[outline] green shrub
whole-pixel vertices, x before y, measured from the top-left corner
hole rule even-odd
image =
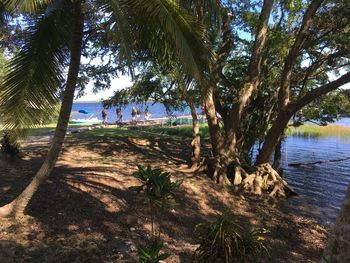
[[[12,139],[9,133],[4,131],[2,140],[0,142],[0,150],[2,154],[8,158],[12,158],[11,159],[15,158],[19,156],[19,151],[20,147],[19,143]]]
[[[161,244],[157,238],[151,245],[150,247],[146,247],[140,246],[137,248],[137,251],[140,263],[157,263],[161,260],[163,260],[167,259],[170,255],[171,254],[165,253],[161,254],[160,252],[164,247],[162,243]]]
[[[268,254],[268,252],[263,242],[266,230],[261,228],[252,228],[240,218],[236,216],[224,214],[217,217],[214,220],[197,225],[195,231],[198,236],[200,241],[200,245],[194,253],[195,262],[202,263],[206,263],[223,262],[227,263],[240,262],[257,262],[256,258],[264,252]]]

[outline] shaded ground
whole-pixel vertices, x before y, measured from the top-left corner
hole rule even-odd
[[[150,164],[155,167],[160,167],[171,172],[174,178],[183,180],[182,187],[176,197],[178,205],[174,210],[162,216],[162,237],[168,251],[180,258],[181,262],[191,262],[192,253],[197,246],[193,232],[195,225],[218,212],[229,211],[246,217],[252,224],[268,229],[267,245],[271,255],[271,259],[265,258],[261,262],[319,262],[327,234],[327,230],[316,222],[291,213],[286,202],[260,201],[253,197],[243,197],[232,192],[231,188],[223,188],[208,180],[205,175],[186,172],[184,158],[188,153],[190,141],[178,140],[130,131],[109,129],[105,129],[98,132],[85,132],[68,138],[59,161],[50,179],[40,189],[31,202],[27,212],[28,216],[20,220],[0,219],[0,262],[136,262],[136,244],[146,244],[150,236],[150,217],[144,210],[142,197],[128,190],[128,186],[137,185],[137,181],[130,175],[137,169],[136,164]],[[47,141],[44,137],[42,142],[36,138],[25,147],[26,155],[23,159],[12,164],[0,163],[0,205],[4,205],[15,197],[28,183],[42,162],[42,156],[47,149]]]

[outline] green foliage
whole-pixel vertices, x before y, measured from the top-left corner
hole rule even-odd
[[[198,235],[200,241],[200,245],[195,252],[195,262],[205,263],[222,262],[228,263],[235,262],[256,262],[256,256],[259,256],[263,252],[269,254],[263,242],[266,230],[261,228],[252,228],[240,218],[236,216],[224,214],[217,217],[211,221],[199,224],[196,227],[196,232]]]
[[[138,166],[138,170],[132,175],[140,181],[141,185],[129,187],[130,190],[137,192],[143,192],[147,199],[147,207],[152,214],[151,220],[152,228],[152,235],[155,236],[154,223],[154,218],[158,215],[157,219],[160,220],[161,215],[158,213],[171,206],[175,203],[174,198],[174,191],[179,188],[181,181],[172,182],[170,174],[159,169],[152,169],[149,164],[146,169],[141,166]],[[138,253],[140,262],[145,263],[156,263],[169,257],[169,254],[159,254],[163,246],[159,241],[160,233],[160,227],[158,230],[158,236],[148,248],[140,246],[138,248]]]
[[[138,170],[132,175],[140,181],[141,185],[129,187],[130,190],[138,192],[143,192],[147,198],[148,208],[154,213],[161,211],[161,210],[174,204],[174,191],[178,189],[181,184],[181,181],[171,182],[171,175],[167,172],[163,172],[160,168],[152,169],[149,164],[146,169],[141,166],[138,166]]]
[[[152,246],[148,247],[138,246],[137,251],[140,263],[157,263],[161,260],[164,260],[166,259],[171,255],[167,253],[160,254],[161,250],[165,247],[160,243],[158,239],[157,239],[150,245]]]
[[[339,90],[341,91],[336,91],[328,94],[317,99],[300,111],[298,112],[297,116],[297,121],[303,122],[311,120],[319,122],[322,124],[328,122],[332,122],[338,118],[338,115],[342,115],[349,116],[350,114],[350,90]]]
[[[14,140],[13,139],[8,132],[5,132],[4,131],[2,140],[0,142],[0,152],[7,157],[11,158],[12,159],[18,157],[20,147],[19,143]]]

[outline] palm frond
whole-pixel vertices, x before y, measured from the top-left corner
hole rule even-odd
[[[110,22],[111,26],[109,34],[112,40],[118,42],[120,46],[119,55],[119,60],[126,60],[127,64],[129,67],[131,73],[133,74],[132,65],[133,64],[132,57],[132,52],[134,44],[135,36],[133,33],[133,27],[131,23],[130,19],[128,19],[128,13],[126,13],[125,7],[121,1],[117,0],[110,0],[105,3],[105,10],[111,14],[111,20]]]
[[[12,134],[16,136],[20,136],[25,128],[36,126],[42,124],[40,123],[53,113],[58,102],[58,94],[59,88],[64,80],[64,65],[67,60],[68,52],[67,46],[70,36],[69,32],[70,24],[69,8],[53,11],[47,14],[34,19],[28,29],[30,33],[26,42],[19,53],[14,56],[7,65],[7,71],[0,92],[0,117],[5,129],[12,130]]]
[[[142,47],[145,47],[154,58],[163,65],[173,65],[175,61],[179,61],[184,71],[197,78],[201,78],[203,70],[207,65],[207,62],[211,55],[206,46],[206,40],[204,36],[204,27],[197,20],[194,16],[180,7],[177,1],[169,0],[119,0],[130,15],[134,19],[135,29],[138,35],[137,43]]]
[[[30,12],[31,13],[36,11],[45,7],[53,1],[51,0],[3,0],[3,4],[5,5],[7,9],[14,11]]]

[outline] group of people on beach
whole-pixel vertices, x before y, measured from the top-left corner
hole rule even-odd
[[[132,122],[136,122],[141,120],[141,111],[139,108],[135,107],[133,107],[131,113],[132,118]],[[122,124],[122,117],[123,119],[122,109],[119,107],[116,109],[117,119],[116,123],[118,124]],[[107,110],[104,108],[102,111],[102,123],[105,124],[107,123]],[[145,120],[149,120],[151,117],[151,113],[148,109],[148,106],[146,106],[146,108],[144,112]]]

